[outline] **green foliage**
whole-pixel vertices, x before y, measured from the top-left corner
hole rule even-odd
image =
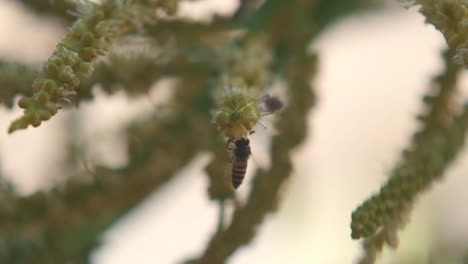
[[[90,251],[97,245],[100,234],[149,194],[160,189],[199,152],[208,151],[215,156],[206,169],[208,180],[208,198],[222,204],[227,200],[236,199],[229,181],[224,177],[226,161],[225,136],[229,138],[245,137],[262,116],[256,100],[277,80],[284,82],[287,106],[278,116],[277,128],[280,133],[272,138],[271,168],[257,171],[246,203],[237,207],[228,226],[220,225],[200,256],[186,262],[191,263],[225,263],[234,252],[254,239],[257,227],[278,208],[280,194],[293,169],[289,153],[303,142],[307,131],[306,116],[317,100],[310,81],[318,71],[320,54],[309,52],[309,46],[323,29],[343,16],[367,7],[376,7],[365,0],[334,1],[318,0],[292,0],[243,1],[233,17],[215,17],[208,23],[184,20],[175,16],[178,0],[134,0],[104,1],[100,5],[86,1],[22,1],[34,11],[71,19],[63,11],[74,5],[76,20],[40,71],[34,66],[0,60],[0,103],[10,108],[16,95],[23,95],[18,104],[25,113],[11,124],[10,132],[32,126],[38,126],[70,103],[93,99],[93,88],[98,84],[107,94],[122,90],[131,96],[147,94],[154,83],[165,78],[175,78],[172,97],[148,116],[140,116],[121,132],[128,138],[129,162],[118,169],[95,165],[88,171],[65,176],[62,184],[26,197],[19,197],[8,183],[0,183],[0,263],[87,263]],[[422,99],[428,110],[418,117],[422,124],[386,183],[352,214],[352,239],[364,238],[365,255],[361,263],[373,263],[384,244],[396,247],[398,242],[397,229],[404,224],[418,194],[429,188],[434,181],[441,178],[445,169],[462,148],[468,123],[468,106],[458,113],[454,99],[457,77],[466,61],[466,0],[438,1],[419,1],[421,13],[444,34],[451,49],[445,55],[446,71],[434,79],[434,88]],[[148,49],[132,49],[131,39],[138,39],[148,45]],[[234,85],[245,87],[240,92],[225,93],[225,88]]]

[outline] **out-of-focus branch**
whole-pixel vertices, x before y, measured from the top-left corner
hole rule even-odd
[[[160,58],[154,58],[145,53],[126,55],[128,56],[113,54],[107,60],[97,64],[95,72],[90,78],[80,85],[79,91],[80,95],[80,99],[88,98],[92,98],[92,89],[95,84],[99,84],[107,93],[113,93],[120,90],[124,90],[129,95],[140,95],[146,93],[156,81],[169,77],[182,78],[189,78],[198,75],[204,77],[214,75],[218,70],[215,65],[211,64],[208,60],[195,59],[182,52],[176,52],[171,58],[163,59],[168,61],[161,62]]]
[[[232,198],[234,194],[231,184],[231,177],[229,168],[228,164],[230,156],[227,153],[224,141],[221,141],[221,137],[215,133],[213,136],[213,142],[211,150],[214,155],[214,157],[206,168],[207,175],[209,178],[208,194],[210,199],[219,200],[224,200],[228,198]]]
[[[173,136],[185,132],[184,120],[175,118],[170,121],[161,123],[161,120],[148,120],[132,133],[136,141],[130,147],[133,151],[132,155],[133,159],[127,168],[116,170],[98,168],[94,169],[94,177],[91,182],[86,183],[74,182],[72,178],[64,187],[48,193],[38,193],[32,196],[15,200],[11,206],[11,210],[2,215],[0,223],[4,246],[2,251],[9,253],[0,259],[2,263],[64,263],[69,259],[77,260],[86,248],[91,249],[97,241],[98,235],[116,219],[152,192],[163,186],[173,176],[175,172],[189,161],[200,148],[193,145],[196,141],[189,137]],[[13,242],[8,241],[8,237],[16,241],[13,246],[27,250],[28,245],[38,245],[31,248],[31,252],[23,254],[21,260],[13,261],[15,252],[11,247]],[[142,134],[151,133],[151,137],[142,138]],[[145,145],[143,149],[137,146],[141,144]],[[71,236],[76,242],[70,243]]]
[[[20,95],[25,95],[30,96],[32,93],[31,84],[33,80],[37,77],[39,72],[37,68],[32,66],[22,64],[3,61],[0,61],[0,104],[3,104],[10,108],[13,106],[15,96]]]
[[[239,3],[239,5],[237,9],[234,13],[233,18],[236,19],[241,19],[249,15],[258,5],[260,1],[258,0],[240,0]]]
[[[146,24],[144,28],[147,36],[151,37],[161,43],[165,43],[170,40],[174,41],[175,45],[189,47],[197,46],[206,49],[209,47],[213,47],[214,41],[219,42],[226,41],[226,36],[231,32],[228,30],[237,29],[235,24],[229,18],[223,17],[215,16],[210,23],[195,21],[177,19],[171,20],[162,20],[154,24]]]
[[[56,16],[69,22],[75,20],[75,17],[71,15],[68,11],[70,11],[77,5],[73,1],[67,0],[16,0],[31,10],[38,13],[43,14]]]
[[[206,76],[198,75],[197,78],[189,78],[179,83],[172,107],[167,115],[157,114],[136,124],[128,130],[130,163],[125,167],[120,169],[95,168],[92,176],[83,182],[83,177],[70,178],[63,188],[57,188],[49,192],[41,192],[25,198],[18,198],[11,202],[9,210],[0,210],[0,233],[4,239],[0,240],[0,252],[6,252],[6,256],[0,253],[0,263],[64,263],[69,260],[85,259],[89,252],[97,242],[97,238],[101,232],[110,226],[115,219],[121,216],[150,193],[160,188],[197,153],[207,148],[211,139],[209,134],[212,129],[209,118],[205,114],[206,108],[212,107],[210,100]],[[22,250],[21,259],[15,259],[17,250]]]
[[[354,13],[361,12],[378,9],[383,6],[384,1],[362,0],[351,0],[347,1],[337,0],[322,0],[314,10],[313,14],[309,17],[314,21],[315,26],[316,24],[315,30],[323,32],[327,27],[337,20],[350,15]]]

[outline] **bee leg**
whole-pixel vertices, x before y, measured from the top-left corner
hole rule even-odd
[[[260,116],[263,116],[261,117],[265,116],[270,115],[276,112],[272,111],[263,111],[265,112],[261,112]]]
[[[265,129],[267,129],[267,126],[260,120],[258,121],[261,126]]]
[[[248,134],[249,135],[251,135],[255,133],[255,130],[251,130]]]
[[[233,148],[229,146],[229,145],[235,141],[233,138],[229,138],[226,144],[226,149],[231,150],[233,150]]]

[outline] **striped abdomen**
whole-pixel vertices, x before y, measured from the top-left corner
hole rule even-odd
[[[248,161],[248,157],[244,159],[237,157],[235,157],[233,162],[232,169],[232,184],[234,188],[235,189],[236,189],[240,186],[243,181],[245,177]]]

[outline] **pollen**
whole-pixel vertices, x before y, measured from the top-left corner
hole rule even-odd
[[[226,88],[224,92],[220,97],[220,107],[214,112],[214,119],[220,131],[228,138],[238,139],[247,137],[249,133],[260,120],[261,114],[261,110],[257,102],[257,96],[252,93],[244,86],[231,86],[233,87]]]

